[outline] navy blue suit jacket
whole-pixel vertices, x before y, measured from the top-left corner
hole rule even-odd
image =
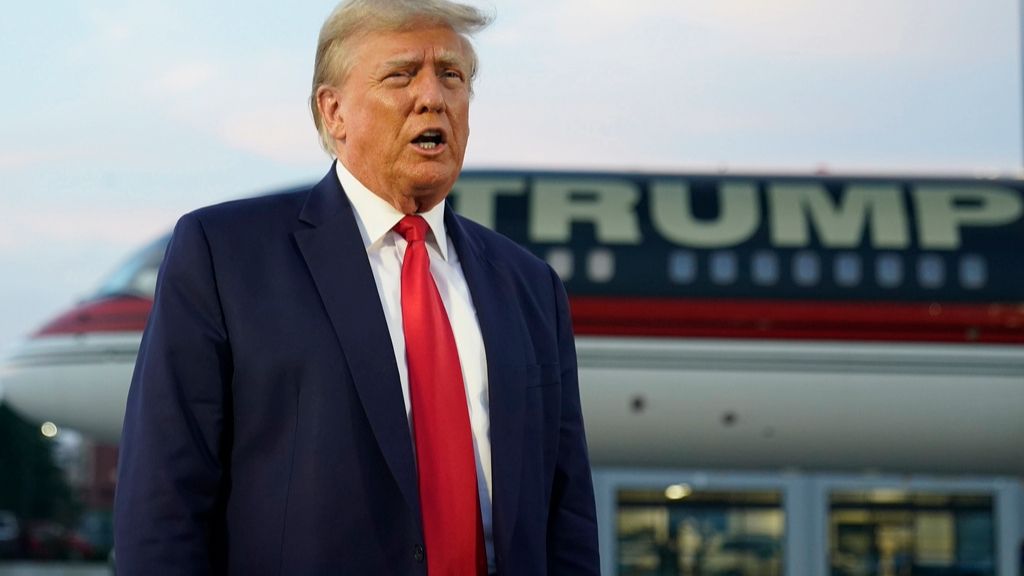
[[[426,574],[413,450],[391,339],[353,212],[333,170],[311,190],[237,201],[202,209],[181,218],[169,244],[130,390],[122,438],[115,511],[116,555],[119,576],[175,574],[300,575],[409,575]],[[597,532],[592,484],[580,408],[575,352],[565,291],[552,269],[509,240],[446,209],[445,219],[477,311],[487,356],[492,455],[494,548],[500,575],[598,574]]]

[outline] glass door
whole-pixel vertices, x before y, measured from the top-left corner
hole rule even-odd
[[[994,513],[994,500],[991,494],[955,494],[936,492],[918,492],[890,489],[853,490],[831,492],[829,506],[829,553],[831,573],[836,576],[968,575],[987,576],[996,574],[996,535]]]
[[[780,490],[695,490],[689,484],[678,483],[659,488],[623,488],[617,491],[617,573],[624,576],[696,576],[700,575],[771,576],[782,574],[783,558],[784,514]]]

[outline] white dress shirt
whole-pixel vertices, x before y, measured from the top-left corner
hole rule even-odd
[[[456,252],[446,232],[444,220],[444,201],[421,215],[430,226],[426,244],[430,260],[430,269],[450,322],[459,356],[465,388],[474,445],[479,497],[489,568],[493,573],[494,565],[491,512],[491,461],[489,435],[488,386],[485,350],[473,302]],[[387,323],[399,372],[407,417],[411,413],[408,373],[401,304],[401,272],[407,241],[392,228],[406,215],[368,189],[347,170],[339,160],[336,164],[339,181],[354,209],[355,217],[367,254]]]

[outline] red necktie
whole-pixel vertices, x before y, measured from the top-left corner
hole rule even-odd
[[[425,241],[428,224],[421,216],[408,215],[394,227],[408,242],[402,267],[401,297],[412,416],[412,425],[417,457],[420,501],[428,572],[429,576],[466,576],[486,574],[486,559],[480,515],[473,442],[461,367],[453,334],[445,309],[430,271],[428,254]]]

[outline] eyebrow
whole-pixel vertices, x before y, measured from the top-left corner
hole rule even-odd
[[[460,56],[457,52],[450,50],[443,50],[438,52],[434,59],[434,63],[446,67],[452,67],[465,68],[466,64],[465,59]],[[419,56],[408,56],[406,57],[400,57],[389,60],[384,63],[383,68],[390,70],[420,66],[423,62],[423,58]]]
[[[435,64],[440,64],[445,66],[454,67],[465,68],[467,64],[464,58],[460,56],[457,52],[449,50],[441,50],[435,58]]]

